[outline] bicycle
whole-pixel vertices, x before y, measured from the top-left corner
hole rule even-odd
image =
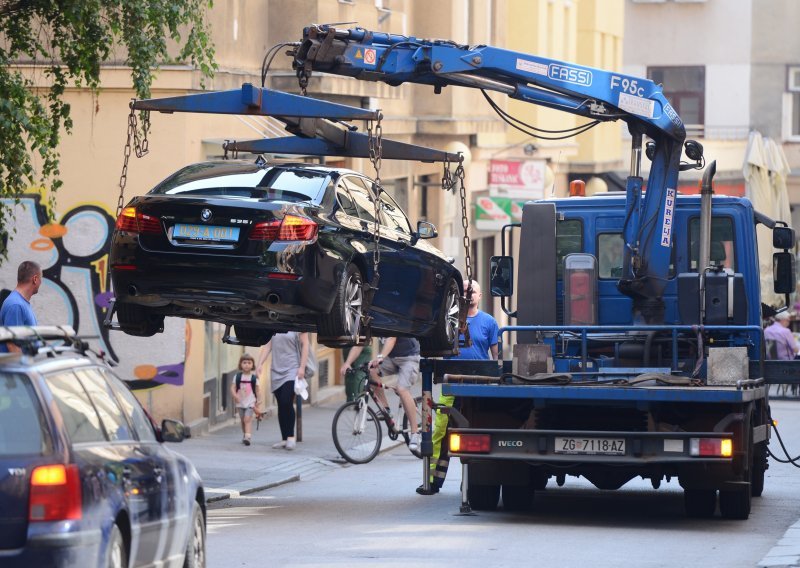
[[[398,416],[402,415],[402,428],[398,429],[394,418],[390,413],[388,417],[381,407],[375,391],[379,388],[389,389],[397,393],[397,388],[393,386],[383,385],[369,377],[369,364],[368,362],[355,369],[348,370],[348,375],[359,370],[366,372],[367,378],[363,381],[361,391],[353,401],[345,403],[337,410],[332,423],[332,437],[336,449],[345,460],[354,464],[364,464],[370,462],[379,453],[383,437],[380,422],[385,420],[390,440],[395,440],[401,435],[408,446],[411,432],[408,419],[398,395]],[[421,410],[422,396],[413,398],[417,409],[417,421],[418,431],[421,432]],[[422,458],[421,453],[419,449],[410,451],[417,457]],[[370,398],[378,409],[377,413],[370,405]]]

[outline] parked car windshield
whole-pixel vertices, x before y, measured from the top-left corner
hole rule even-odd
[[[293,167],[260,167],[254,164],[232,163],[204,163],[188,166],[177,172],[152,189],[149,194],[165,195],[206,196],[240,198],[295,202],[313,200],[320,196],[329,175],[325,172]]]
[[[27,376],[20,374],[6,373],[0,372],[0,457],[16,455],[34,455],[50,453],[51,449],[49,437],[45,434],[44,417],[32,386]]]

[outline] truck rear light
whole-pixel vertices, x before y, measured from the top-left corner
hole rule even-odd
[[[162,230],[160,222],[158,218],[138,212],[135,207],[125,207],[122,211],[116,221],[115,226],[116,230],[140,234],[160,234]]]
[[[731,457],[733,452],[733,446],[732,439],[724,438],[690,438],[690,455],[700,457]]]
[[[277,220],[257,223],[251,231],[249,238],[253,240],[276,241],[315,241],[318,230],[318,224],[307,218],[291,215],[287,215],[281,220]]]
[[[66,520],[77,520],[82,518],[81,489],[78,467],[73,464],[66,465],[59,464],[53,465],[39,466],[33,470],[30,481],[29,522]]]
[[[450,451],[454,453],[489,453],[491,448],[491,437],[487,434],[464,434],[450,433],[449,445]]]

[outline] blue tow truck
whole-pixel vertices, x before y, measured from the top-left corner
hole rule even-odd
[[[587,118],[571,132],[575,135],[604,122],[624,120],[631,135],[631,162],[625,192],[526,203],[521,221],[502,230],[504,251],[514,238],[517,254],[494,257],[490,269],[490,290],[517,324],[503,329],[502,362],[423,359],[423,487],[428,488],[431,440],[432,386],[435,381],[457,401],[449,413],[449,451],[462,462],[461,511],[495,509],[501,500],[505,509],[527,509],[552,478],[560,486],[568,475],[584,477],[600,489],[618,489],[636,476],[650,480],[654,488],[674,478],[684,490],[686,513],[696,517],[713,517],[718,507],[723,518],[748,519],[752,498],[762,494],[772,428],[767,385],[800,382],[797,362],[766,360],[755,227],[761,223],[773,231],[774,292],[788,295],[795,290],[794,230],[755,211],[747,198],[713,197],[714,161],[706,166],[701,144],[686,139],[684,125],[657,85],[646,79],[488,46],[476,46],[325,25],[311,25],[289,52],[303,92],[312,73],[324,72],[395,85],[410,83],[430,85],[435,93],[454,86],[480,89],[505,121],[530,133],[530,126],[506,113],[488,96],[489,91]],[[365,120],[380,126],[381,113],[247,85],[240,90],[134,102],[133,110],[272,115],[282,120],[293,137],[231,143],[229,149],[369,157],[378,165],[381,158],[455,162],[459,157],[420,147],[377,139],[372,127],[366,136],[345,120]],[[705,168],[699,197],[677,194],[679,171]],[[647,181],[640,175],[643,155],[651,161]]]

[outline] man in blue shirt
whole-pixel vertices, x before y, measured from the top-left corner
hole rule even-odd
[[[24,261],[18,266],[17,286],[7,297],[0,308],[0,325],[7,326],[33,326],[37,325],[36,317],[30,304],[30,299],[38,292],[42,282],[42,268],[34,261]],[[0,352],[20,352],[19,347],[10,343],[6,345],[0,345]]]
[[[469,308],[467,316],[467,323],[472,345],[461,349],[458,355],[453,359],[472,360],[496,360],[498,356],[498,343],[499,327],[494,317],[478,309],[482,295],[480,285],[472,279],[472,295],[469,299]],[[434,430],[432,438],[433,446],[433,456],[431,462],[431,469],[432,481],[430,490],[426,491],[422,485],[417,488],[417,493],[427,495],[437,493],[443,484],[449,464],[449,452],[445,443],[447,431],[448,416],[437,410],[434,425]],[[438,403],[452,408],[456,399],[451,395],[441,395]],[[464,295],[468,290],[468,282],[464,282]],[[462,334],[460,341],[465,340]]]

